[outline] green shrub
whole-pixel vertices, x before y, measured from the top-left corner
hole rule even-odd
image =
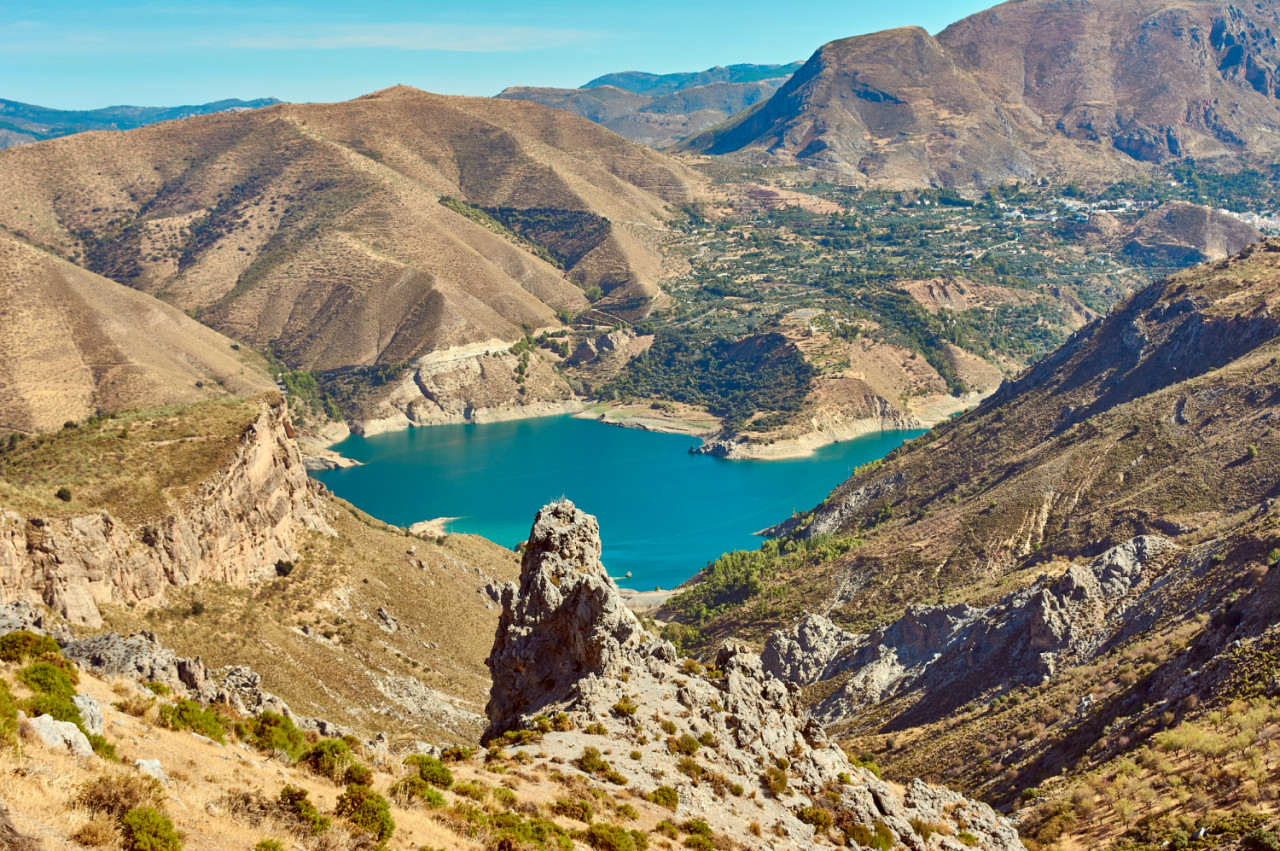
[[[1273,832],[1263,828],[1259,828],[1244,836],[1241,842],[1241,846],[1244,851],[1280,851],[1280,838]]]
[[[158,809],[149,806],[128,810],[120,821],[123,839],[123,847],[128,851],[181,851],[181,844],[177,833],[171,820]]]
[[[418,775],[424,782],[441,789],[449,789],[453,784],[454,780],[451,772],[448,767],[444,765],[442,761],[428,755],[410,755],[404,759],[404,764],[416,767],[418,771]]]
[[[682,844],[686,847],[699,851],[715,851],[715,845],[713,841],[710,837],[698,834],[694,834],[686,837]]]
[[[680,825],[680,829],[684,832],[688,834],[711,836],[712,832],[711,828],[706,821],[699,819],[690,819],[685,821]]]
[[[371,769],[359,762],[353,760],[346,768],[341,781],[349,784],[353,783],[368,786],[372,784],[373,778],[373,773]]]
[[[16,744],[17,726],[17,712],[19,705],[5,680],[0,677],[0,743],[7,744]]]
[[[119,760],[114,744],[107,741],[104,736],[96,734],[86,733],[86,736],[95,754],[104,760],[110,762],[118,762]]]
[[[31,717],[37,717],[47,714],[55,720],[72,723],[83,730],[85,725],[78,709],[70,697],[56,696],[45,694],[38,694],[21,702],[20,707]]]
[[[452,789],[455,793],[471,799],[481,803],[488,799],[491,789],[488,785],[480,781],[465,781],[457,782]]]
[[[370,833],[381,843],[385,843],[393,834],[395,827],[387,800],[366,786],[351,783],[337,801],[334,812],[355,826]]]
[[[675,723],[669,719],[664,719],[660,722],[660,726],[663,731],[669,735],[674,735],[677,728]]]
[[[589,825],[593,819],[593,811],[589,802],[571,799],[557,799],[550,807],[551,812],[557,815],[574,819]]]
[[[584,748],[582,755],[577,762],[579,768],[583,771],[589,774],[594,774],[608,771],[610,767],[608,762],[603,759],[600,752],[596,747],[588,746]]]
[[[584,728],[585,733],[593,735],[607,735],[607,730],[604,725],[598,722],[593,722]]]
[[[60,648],[54,639],[46,635],[38,635],[25,630],[19,630],[0,637],[0,661],[25,664],[48,653],[61,653]]]
[[[634,716],[638,710],[637,705],[628,697],[624,697],[614,704],[612,710],[620,716],[627,717]]]
[[[286,851],[284,845],[277,840],[271,839],[264,839],[255,844],[253,851]]]
[[[816,831],[820,833],[830,828],[833,824],[834,820],[830,812],[822,808],[813,806],[802,808],[797,814],[797,818],[802,822],[813,826]]]
[[[509,809],[515,806],[518,800],[514,791],[504,787],[494,787],[492,791],[491,795],[494,802]]]
[[[979,841],[977,836],[971,833],[965,831],[958,834],[957,839],[963,844],[968,847],[976,847]]]
[[[770,766],[765,771],[763,777],[765,786],[774,797],[779,797],[788,791],[788,779],[785,770],[776,766]]]
[[[150,681],[144,684],[147,689],[158,696],[163,697],[169,696],[172,692],[169,686],[163,683],[156,681]]]
[[[339,739],[327,738],[320,741],[310,747],[300,760],[313,772],[336,782],[342,782],[352,761],[351,749],[347,743]]]
[[[226,729],[224,719],[216,713],[193,700],[184,699],[173,705],[162,705],[159,710],[159,721],[162,726],[179,731],[188,730],[207,737],[221,744],[225,744]]]
[[[697,753],[700,747],[700,742],[690,734],[686,733],[677,738],[672,738],[667,741],[668,748],[671,753],[679,753],[691,756]]]
[[[588,845],[599,851],[636,851],[636,845],[635,840],[631,832],[624,828],[602,823],[594,823],[587,829],[585,838]]]
[[[645,799],[657,805],[667,808],[673,812],[677,810],[679,802],[679,797],[677,791],[672,787],[663,785],[656,788],[651,792],[644,795]]]
[[[914,832],[921,837],[922,840],[927,841],[935,831],[936,827],[934,824],[926,822],[918,818],[913,818],[908,821]]]
[[[20,670],[17,675],[18,679],[36,692],[54,697],[72,698],[76,695],[75,684],[67,670],[63,668],[45,661],[38,661]]]
[[[465,746],[457,745],[444,749],[441,755],[441,759],[446,762],[458,762],[470,760],[475,752],[473,748]]]
[[[63,486],[58,489],[55,494],[55,497],[61,501],[66,502],[70,502],[72,499],[72,491],[67,487]]]
[[[308,798],[308,792],[304,789],[287,785],[281,789],[278,801],[283,810],[296,821],[307,827],[312,834],[320,834],[330,829],[331,821],[329,817],[321,815],[318,810]]]
[[[247,723],[247,738],[258,749],[265,752],[282,752],[292,761],[299,759],[309,749],[304,733],[296,727],[290,719],[273,712],[264,712]]]

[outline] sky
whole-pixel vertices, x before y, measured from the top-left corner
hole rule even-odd
[[[86,0],[3,0],[0,4],[0,98],[66,109],[85,109],[113,105],[183,105],[229,98],[275,97],[291,101],[340,101],[399,83],[445,94],[492,95],[510,85],[576,87],[607,72],[629,70],[669,73],[737,63],[782,63],[806,59],[826,41],[897,26],[919,25],[932,32],[992,4],[992,0],[808,0],[802,4],[778,0],[645,1],[473,0],[466,2],[409,2],[405,0],[315,0],[308,2],[217,0],[210,2]]]

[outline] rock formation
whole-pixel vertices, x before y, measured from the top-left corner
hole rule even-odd
[[[232,461],[223,469],[197,485],[191,498],[138,528],[130,528],[105,512],[64,518],[25,517],[13,511],[0,511],[0,599],[43,602],[73,623],[93,627],[101,625],[98,603],[155,602],[168,590],[210,579],[240,586],[274,575],[276,561],[295,559],[298,536],[307,530],[332,533],[315,497],[317,485],[309,479],[290,431],[288,410],[282,401],[263,403],[259,416],[243,433]]]
[[[984,805],[916,781],[903,792],[856,765],[798,708],[788,685],[765,673],[759,656],[733,642],[722,647],[711,670],[688,659],[680,666],[672,644],[649,636],[601,565],[597,521],[566,500],[544,507],[537,515],[524,556],[519,586],[508,582],[502,590],[503,613],[488,664],[494,676],[487,737],[558,762],[574,761],[589,774],[609,773],[609,781],[649,795],[663,785],[679,819],[697,818],[751,848],[807,848],[816,846],[814,822],[829,824],[849,837],[861,830],[887,832],[895,843],[918,844],[911,820],[946,825],[951,833],[969,832],[983,849],[1020,848],[1014,826]],[[632,756],[601,768],[584,748],[598,746],[606,750],[633,749]],[[758,836],[746,828],[752,820],[769,828]]]
[[[917,721],[935,719],[991,690],[1041,682],[1060,666],[1086,663],[1114,637],[1138,625],[1122,617],[1129,608],[1130,593],[1145,586],[1152,564],[1162,555],[1178,548],[1159,536],[1140,536],[1104,552],[1086,565],[1073,565],[1058,579],[1044,579],[982,610],[963,604],[944,606],[913,605],[901,619],[869,634],[849,634],[821,615],[810,615],[787,630],[776,632],[768,639],[763,656],[766,672],[801,686],[844,676],[841,687],[817,704],[814,715],[827,724],[845,720],[874,704],[910,692],[917,705],[906,714]]]

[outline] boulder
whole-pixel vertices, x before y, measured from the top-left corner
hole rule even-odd
[[[164,770],[161,763],[158,759],[137,759],[134,763],[134,768],[141,774],[155,779],[164,786],[168,786],[170,782],[170,778]]]
[[[34,739],[46,747],[57,750],[66,750],[78,757],[94,757],[93,749],[84,733],[74,723],[58,721],[46,714],[37,717],[23,719],[23,729]]]
[[[104,734],[104,716],[100,705],[96,699],[86,694],[78,694],[74,696],[73,701],[80,713],[84,728],[89,734],[100,736]]]

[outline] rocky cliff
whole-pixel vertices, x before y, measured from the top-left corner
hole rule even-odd
[[[988,849],[1020,848],[1014,827],[985,805],[917,781],[902,789],[853,764],[799,708],[792,690],[763,670],[760,657],[738,644],[725,644],[709,670],[687,659],[681,664],[671,643],[651,637],[623,601],[599,560],[600,543],[596,519],[564,500],[539,511],[525,551],[519,585],[507,583],[501,593],[503,612],[488,664],[493,675],[487,737],[523,750],[516,759],[575,763],[589,775],[599,775],[671,807],[679,819],[703,819],[714,832],[750,848],[810,848],[822,841],[870,843],[875,836],[921,848],[924,828]],[[630,758],[602,762],[601,751],[631,750]],[[960,847],[949,837],[943,847]]]
[[[124,523],[107,510],[68,516],[42,516],[7,510],[0,514],[0,594],[6,600],[27,600],[45,603],[73,623],[94,627],[102,623],[97,604],[158,602],[168,590],[209,579],[240,586],[275,575],[277,562],[295,559],[299,536],[306,531],[331,532],[316,499],[318,485],[308,478],[292,434],[287,406],[278,399],[258,402],[258,415],[244,428],[229,462],[211,475],[170,495],[164,510],[140,523]]]

